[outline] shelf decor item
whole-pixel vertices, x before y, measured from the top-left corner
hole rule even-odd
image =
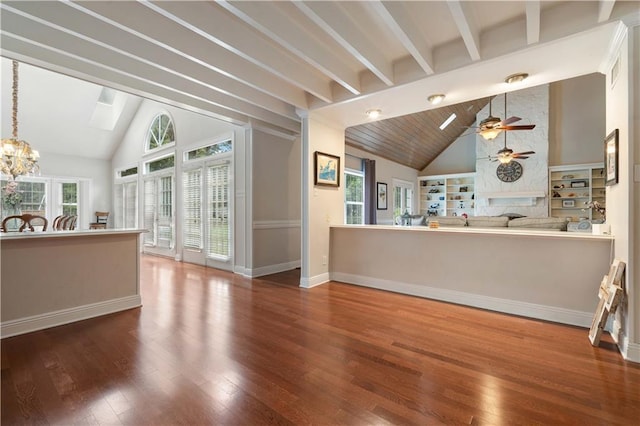
[[[605,185],[608,186],[613,185],[618,183],[618,137],[619,131],[616,129],[605,138],[605,170],[606,174]]]
[[[575,201],[573,200],[563,200],[562,205],[562,206],[567,208],[571,208],[575,207]]]
[[[387,210],[388,206],[387,201],[387,183],[377,182],[377,210]]]
[[[340,157],[316,151],[314,154],[314,184],[320,186],[328,186],[339,187],[340,175]]]

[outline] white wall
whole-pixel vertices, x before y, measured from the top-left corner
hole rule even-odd
[[[329,281],[328,264],[330,232],[331,224],[343,224],[344,196],[344,184],[342,178],[340,187],[314,186],[314,152],[319,151],[340,157],[340,177],[344,172],[345,134],[344,129],[332,127],[312,116],[303,118],[302,133],[302,170],[303,176],[302,185],[302,198],[303,202],[302,211],[302,253],[301,286],[310,287]]]
[[[633,143],[632,147],[633,159],[630,163],[634,168],[633,191],[632,195],[631,224],[630,232],[632,236],[632,261],[628,273],[627,287],[629,300],[634,301],[630,309],[632,313],[629,320],[630,328],[629,338],[636,349],[636,360],[640,360],[639,352],[640,340],[640,285],[639,281],[640,267],[640,82],[640,37],[640,26],[634,26],[633,35],[629,48],[632,53],[633,67],[631,83],[632,87],[633,99],[631,103],[633,126]]]
[[[531,123],[537,126],[531,130],[503,132],[492,141],[488,141],[477,134],[476,151],[477,156],[475,184],[475,216],[495,216],[507,213],[516,213],[532,217],[548,217],[547,198],[537,198],[535,205],[523,206],[520,199],[503,199],[496,205],[495,200],[489,201],[484,194],[491,193],[506,194],[520,192],[539,192],[544,194],[548,193],[548,166],[549,92],[548,85],[541,85],[509,93],[507,97],[507,110],[505,114],[504,97],[500,96],[493,99],[493,115],[499,117],[521,116],[522,121],[516,123]],[[535,151],[528,159],[516,160],[523,166],[523,176],[514,182],[504,182],[498,179],[496,170],[500,163],[489,161],[486,157],[496,154],[505,145],[505,135],[507,146],[515,152]],[[476,115],[482,119],[490,115],[488,105]]]
[[[253,256],[250,276],[258,276],[290,269],[300,265],[301,234],[300,226],[301,194],[301,184],[300,139],[286,138],[257,130],[253,130],[252,140],[253,158],[252,174],[253,186]]]
[[[549,166],[603,162],[603,152],[602,143],[605,131],[605,75],[598,73],[587,75],[553,83],[549,85]]]
[[[388,206],[387,210],[377,210],[377,224],[393,224],[393,201],[391,196],[392,192],[392,179],[398,179],[411,182],[415,184],[414,193],[415,193],[413,211],[418,211],[419,189],[417,182],[417,171],[414,169],[366,152],[347,145],[344,153],[360,158],[368,158],[376,161],[376,182],[387,183],[388,197]],[[347,164],[354,161],[353,157],[347,156]]]
[[[450,145],[435,159],[425,168],[419,174],[420,176],[439,175],[445,174],[475,172],[476,166],[476,135],[474,131],[470,129]]]
[[[633,187],[638,185],[633,181],[634,147],[639,144],[633,140],[635,129],[638,125],[634,116],[637,101],[634,97],[636,93],[633,83],[638,80],[638,70],[633,68],[638,55],[636,42],[638,38],[637,31],[632,29],[629,34],[630,39],[625,37],[617,51],[613,52],[610,66],[606,71],[606,134],[615,129],[619,129],[619,160],[618,165],[619,183],[606,188],[607,220],[615,237],[614,257],[623,261],[627,264],[625,285],[627,297],[616,314],[612,335],[617,342],[625,356],[640,362],[640,346],[638,336],[638,303],[637,299],[638,285],[636,278],[638,263],[631,262],[633,251],[638,249],[633,245],[637,236],[632,235],[638,222],[632,222],[637,213],[632,210],[633,198],[636,192]],[[619,58],[618,77],[613,82],[612,69],[616,58]]]

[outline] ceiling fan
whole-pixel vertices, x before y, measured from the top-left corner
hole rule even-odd
[[[517,125],[513,126],[509,124],[522,120],[520,119],[522,118],[514,116],[501,120],[500,118],[492,116],[492,102],[490,98],[489,103],[490,108],[488,117],[480,122],[476,133],[480,134],[485,140],[494,140],[502,131],[521,130],[530,130],[536,127],[534,124],[526,125]],[[506,117],[507,98],[507,94],[506,91],[504,95],[505,109],[505,115]]]
[[[488,159],[491,161],[497,161],[503,164],[510,163],[514,159],[525,159],[529,158],[529,155],[535,154],[535,151],[527,151],[515,153],[514,154],[513,150],[507,147],[507,136],[505,131],[504,136],[504,147],[498,151],[497,155],[493,156],[483,157],[483,159]]]

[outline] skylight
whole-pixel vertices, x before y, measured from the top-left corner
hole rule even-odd
[[[439,129],[443,130],[453,121],[454,121],[457,116],[455,113],[453,113],[440,125]]]

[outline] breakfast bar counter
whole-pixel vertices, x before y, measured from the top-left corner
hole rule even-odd
[[[601,279],[608,272],[614,236],[557,231],[480,228],[440,228],[367,225],[339,225],[331,227],[329,272],[332,280],[477,307],[502,312],[581,326],[589,326],[598,300],[597,295]]]
[[[38,232],[26,233],[8,233],[0,234],[1,336],[6,337],[141,306],[141,300],[139,288],[140,235],[145,230],[135,229],[108,229],[102,230]]]

